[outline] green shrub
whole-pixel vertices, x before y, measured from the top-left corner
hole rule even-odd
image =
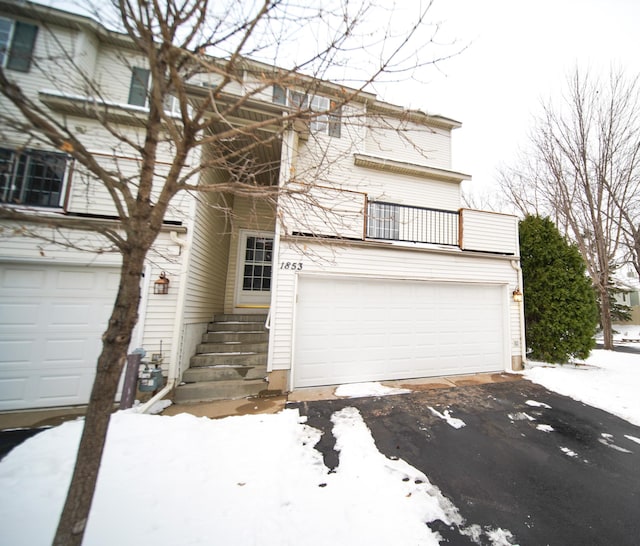
[[[587,275],[584,261],[578,249],[563,238],[551,220],[537,216],[527,216],[520,224],[520,247],[524,289],[526,336],[530,359],[556,363],[565,363],[574,358],[586,358],[595,345],[594,336],[598,322],[598,310],[595,292]]]

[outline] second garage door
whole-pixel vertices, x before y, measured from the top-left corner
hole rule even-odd
[[[496,371],[504,371],[506,359],[505,305],[502,286],[490,285],[335,277],[309,277],[299,278],[295,326],[295,341],[293,371],[294,386],[298,387]]]

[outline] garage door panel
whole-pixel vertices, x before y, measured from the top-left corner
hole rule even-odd
[[[347,278],[300,277],[295,335],[294,368],[294,387],[317,385],[503,370],[505,360],[503,290],[500,286]]]
[[[107,324],[118,284],[119,273],[117,268],[88,267],[56,265],[4,264],[0,266],[0,379],[0,410],[56,406],[87,403],[95,374],[96,361],[101,345],[100,341]]]

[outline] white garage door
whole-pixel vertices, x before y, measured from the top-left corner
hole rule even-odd
[[[96,360],[101,347],[101,337],[110,314],[117,289],[119,273],[117,268],[48,265],[0,264],[0,410],[46,407],[87,403],[95,373]]]
[[[294,386],[298,387],[483,372],[501,371],[505,369],[505,332],[503,290],[500,286],[343,278],[300,277],[295,324]]]

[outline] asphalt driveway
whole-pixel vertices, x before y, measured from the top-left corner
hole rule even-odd
[[[491,544],[487,531],[499,528],[508,530],[515,536],[511,543],[523,546],[543,546],[599,545],[638,546],[640,540],[640,428],[612,415],[523,380],[418,392],[395,396],[294,403],[308,419],[308,424],[325,432],[317,447],[323,453],[326,465],[336,468],[338,461],[330,418],[333,412],[347,406],[358,408],[373,435],[379,451],[389,457],[400,457],[423,472],[459,510],[466,523],[459,528],[450,528],[438,521],[430,525],[451,545]],[[484,531],[477,542],[472,542],[462,531],[478,524]],[[449,417],[462,420],[465,426],[453,427],[459,422],[443,419]]]

